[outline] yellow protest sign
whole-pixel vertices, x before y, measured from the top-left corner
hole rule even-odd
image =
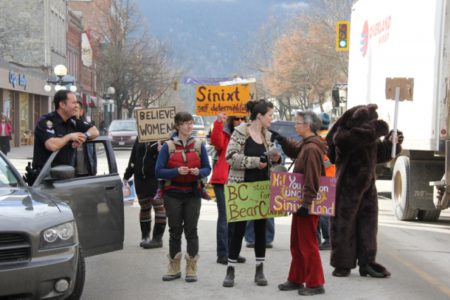
[[[153,108],[136,110],[136,117],[138,130],[139,142],[146,142],[164,140],[170,139],[169,138],[173,128],[174,123],[174,119],[176,112],[175,107],[165,107],[161,108]]]
[[[250,100],[250,88],[249,84],[239,84],[241,85],[217,86],[200,85],[196,87],[196,114],[203,116],[214,116],[220,113],[224,113],[231,116],[246,116],[247,114],[245,107],[246,103]]]

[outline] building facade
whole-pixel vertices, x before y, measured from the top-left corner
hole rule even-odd
[[[65,0],[1,0],[0,5],[0,111],[9,118],[13,126],[14,132],[11,146],[18,146],[32,143],[34,129],[39,116],[52,110],[51,103],[51,94],[45,92],[43,88],[49,75],[53,72],[53,66],[66,63],[67,4]]]
[[[36,124],[40,116],[50,110],[49,99],[50,94],[46,93],[43,88],[46,82],[47,76],[45,72],[40,69],[27,68],[16,64],[10,63],[0,59],[0,110],[10,121],[13,127],[13,134],[11,144],[13,146],[30,145],[33,141],[33,132]]]

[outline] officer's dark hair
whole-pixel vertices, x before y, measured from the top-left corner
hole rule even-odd
[[[177,126],[179,126],[183,124],[184,122],[193,121],[193,115],[187,112],[179,112],[175,115],[174,122],[175,130],[178,131]]]
[[[259,113],[264,116],[269,110],[274,108],[274,104],[264,99],[260,99],[260,100],[253,101],[249,101],[246,105],[246,109],[250,114],[250,120],[254,121]]]
[[[321,127],[322,123],[322,122],[319,116],[312,111],[308,110],[309,111],[298,111],[297,114],[298,117],[302,117],[305,123],[309,126],[311,131],[315,134],[317,135],[317,134]]]
[[[68,98],[68,93],[74,93],[68,90],[60,90],[55,93],[53,102],[56,110],[59,108],[59,104],[62,100],[65,104]]]

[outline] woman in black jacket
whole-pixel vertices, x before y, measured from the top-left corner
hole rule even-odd
[[[164,233],[166,225],[166,214],[162,199],[154,199],[158,186],[158,182],[155,176],[155,165],[161,145],[160,142],[140,143],[137,138],[130,156],[129,163],[124,175],[124,180],[129,180],[134,174],[134,182],[139,203],[141,208],[139,217],[142,236],[142,240],[140,246],[146,249],[155,248],[160,248],[163,246],[162,237]],[[153,239],[150,240],[151,225],[152,221],[151,216],[151,208],[153,207],[155,214],[155,223],[153,229]]]

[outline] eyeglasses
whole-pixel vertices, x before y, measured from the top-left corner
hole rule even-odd
[[[237,121],[245,121],[245,118],[243,117],[235,117],[234,120]]]
[[[306,122],[296,122],[296,125],[308,124]]]

